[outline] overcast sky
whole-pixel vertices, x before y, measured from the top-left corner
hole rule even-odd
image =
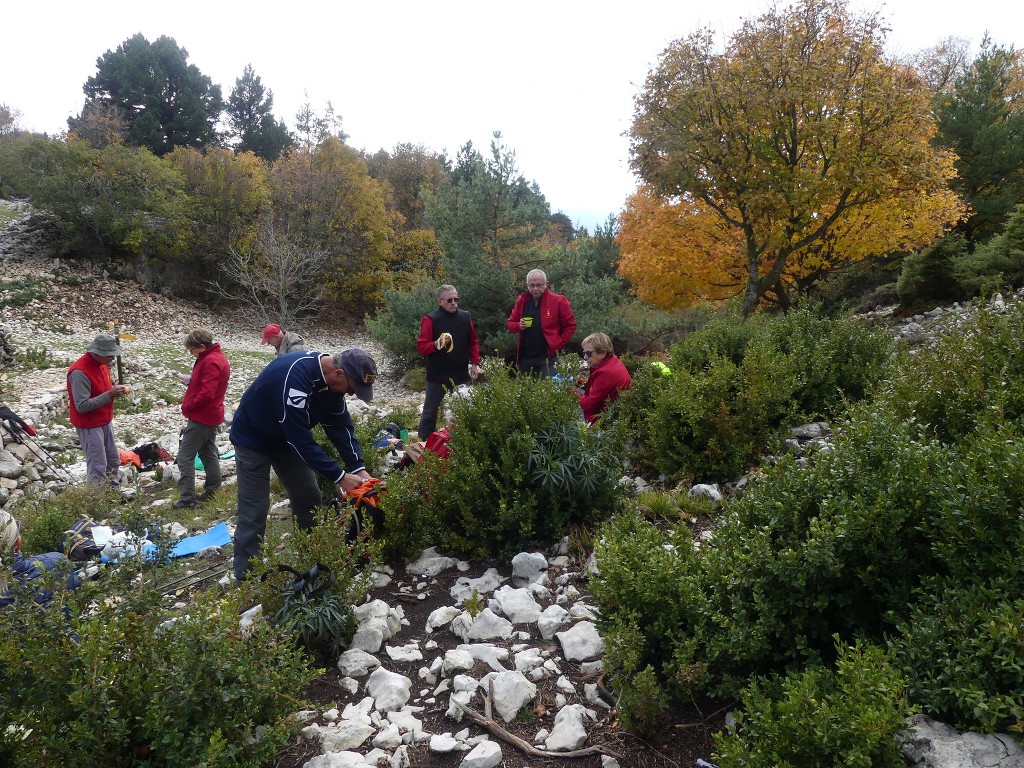
[[[156,3],[143,0],[8,2],[0,13],[0,101],[20,113],[23,128],[54,133],[66,130],[66,118],[81,112],[84,81],[95,73],[97,59],[139,31],[151,42],[165,34],[188,52],[188,60],[221,87],[225,100],[247,63],[274,94],[274,112],[293,129],[295,112],[308,100],[320,114],[330,100],[353,147],[374,151],[408,141],[453,156],[467,140],[486,152],[493,131],[501,131],[526,178],[537,182],[552,208],[591,229],[619,210],[636,185],[628,166],[628,141],[623,135],[631,123],[634,97],[666,44],[708,25],[724,40],[744,19],[762,14],[770,5],[764,0],[519,0],[502,4],[485,0],[368,0],[364,2],[177,0]],[[996,43],[1020,48],[1024,42],[1024,3],[1001,0],[892,0],[884,4],[855,0],[852,7],[879,10],[890,25],[889,52],[910,54],[952,35],[967,38],[976,47],[987,30]]]

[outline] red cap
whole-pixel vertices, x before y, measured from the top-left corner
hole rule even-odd
[[[261,345],[265,345],[270,343],[270,338],[280,333],[281,329],[280,324],[269,324],[264,327]]]

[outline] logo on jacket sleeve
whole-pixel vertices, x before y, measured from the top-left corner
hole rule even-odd
[[[286,399],[288,405],[297,408],[305,408],[307,403],[308,393],[306,393],[296,389],[289,389]]]

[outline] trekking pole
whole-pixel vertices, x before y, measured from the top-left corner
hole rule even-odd
[[[194,587],[210,579],[224,575],[230,570],[230,566],[224,566],[214,565],[201,570],[180,579],[171,582],[159,588],[160,594],[166,595]]]
[[[9,426],[5,422],[0,422],[7,434],[17,443],[25,446],[40,461],[66,483],[72,485],[76,482],[74,476],[65,468],[57,463],[56,459],[42,446],[32,438]]]
[[[118,383],[119,385],[124,383],[121,357],[120,350],[120,323],[114,323],[114,335],[117,342],[117,347],[118,353],[115,357]]]

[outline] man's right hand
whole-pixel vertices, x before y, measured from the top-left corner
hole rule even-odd
[[[339,497],[344,497],[348,492],[357,488],[364,483],[364,479],[357,473],[347,472],[335,485],[336,491]]]
[[[121,384],[117,384],[112,386],[110,393],[112,397],[118,397],[126,395],[130,392],[130,388],[126,385]]]

